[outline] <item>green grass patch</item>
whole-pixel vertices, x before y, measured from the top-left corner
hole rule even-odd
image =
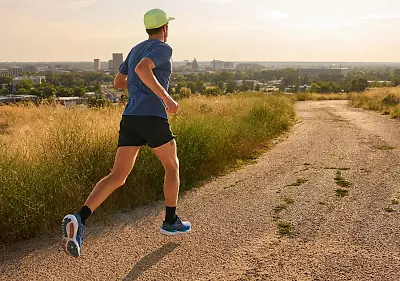
[[[287,206],[285,205],[278,205],[274,207],[273,210],[275,213],[278,213],[287,208]]]
[[[340,197],[344,197],[348,195],[349,191],[346,189],[339,189],[341,188],[335,190],[336,196]]]
[[[293,228],[290,222],[283,221],[279,221],[277,225],[279,234],[283,236],[291,236],[292,234]]]
[[[113,165],[117,144],[119,125],[123,107],[115,107],[102,109],[43,107],[22,108],[18,107],[0,107],[0,124],[7,124],[0,135],[0,219],[0,244],[37,236],[46,232],[59,231],[60,221],[65,214],[77,211],[98,181],[109,173]],[[272,139],[287,131],[293,123],[294,117],[293,102],[284,96],[270,96],[252,93],[244,93],[231,96],[209,97],[196,97],[180,101],[180,112],[169,119],[177,141],[180,170],[181,190],[185,191],[214,176],[218,176],[236,167],[238,162],[251,159],[270,144]],[[128,211],[134,208],[163,198],[162,190],[164,174],[164,169],[149,148],[142,148],[133,169],[124,186],[112,194],[96,212],[96,216]],[[41,222],[41,227],[37,227],[37,222]]]
[[[385,150],[385,151],[389,150],[393,150],[394,148],[394,147],[383,145],[385,146],[376,146],[373,148],[380,150]]]
[[[335,178],[334,178],[337,185],[343,187],[348,187],[353,185],[352,182],[349,181],[343,178],[341,171],[337,171]]]
[[[291,198],[286,197],[283,199],[286,204],[290,205],[295,203],[295,200]]]
[[[390,213],[395,211],[394,210],[392,207],[387,207],[383,209],[385,210],[385,211]]]

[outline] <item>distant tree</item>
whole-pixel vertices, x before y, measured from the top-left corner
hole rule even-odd
[[[45,83],[44,83],[40,85],[39,89],[41,94],[41,98],[48,98],[52,97],[56,95],[56,89],[53,85]]]
[[[394,78],[396,79],[400,79],[400,69],[395,69],[393,73],[394,73]]]
[[[354,92],[361,92],[368,88],[368,84],[367,80],[361,77],[357,77],[350,81],[350,82],[347,86],[347,91]]]
[[[306,84],[307,85],[311,85],[312,81],[312,79],[306,74],[304,78],[303,79],[303,85]]]
[[[32,88],[29,93],[30,95],[34,95],[39,97],[41,96],[41,92],[39,88],[37,87],[33,88]]]
[[[226,87],[226,92],[228,93],[232,93],[237,90],[237,83],[234,81],[228,81]]]
[[[32,81],[28,79],[24,80],[23,80],[16,86],[16,90],[19,91],[23,89],[29,91],[33,88],[34,85]]]
[[[318,93],[320,92],[320,87],[318,83],[312,83],[310,89],[311,92]]]
[[[179,93],[181,88],[186,87],[186,83],[184,82],[179,82],[175,88],[175,92],[178,93]]]
[[[196,91],[196,87],[194,82],[188,82],[186,86],[188,88],[191,90],[191,93],[195,93]]]
[[[178,74],[174,77],[173,77],[174,79],[173,80],[179,83],[179,82],[183,82],[185,81],[185,77],[183,75],[179,74]]]
[[[10,94],[10,92],[7,88],[4,88],[0,89],[0,94],[1,96],[5,96]]]
[[[242,91],[246,91],[253,90],[254,88],[254,82],[252,81],[243,81],[242,85],[240,86],[240,90]]]
[[[56,96],[63,97],[69,97],[73,96],[73,94],[74,90],[70,88],[59,86],[61,87],[57,87],[57,89]]]
[[[19,88],[16,92],[17,95],[26,95],[30,94],[30,89],[28,90],[24,88]]]
[[[226,87],[224,82],[223,81],[219,81],[217,84],[217,86],[222,93],[225,92]]]
[[[74,87],[73,90],[73,96],[82,97],[86,94],[87,91],[85,87]]]
[[[195,89],[194,89],[195,91],[193,92],[199,93],[203,93],[205,89],[204,82],[200,81],[196,81],[198,82],[195,82]]]
[[[257,84],[254,89],[256,91],[260,91],[261,87],[261,85],[259,84]]]

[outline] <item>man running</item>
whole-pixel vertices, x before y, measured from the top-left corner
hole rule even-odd
[[[168,35],[168,23],[175,18],[168,17],[164,10],[154,9],[147,12],[144,16],[144,22],[149,38],[132,48],[126,59],[121,65],[118,73],[114,81],[114,88],[128,89],[129,95],[129,101],[124,111],[120,125],[118,147],[113,168],[110,174],[97,183],[84,205],[78,213],[66,215],[62,220],[63,247],[71,255],[78,258],[81,254],[86,220],[113,191],[124,184],[133,167],[141,146],[148,145],[161,162],[165,170],[165,174],[163,191],[165,199],[166,211],[165,219],[160,230],[162,234],[173,235],[190,232],[191,228],[190,222],[183,221],[175,214],[178,199],[179,187],[179,163],[176,150],[176,143],[168,122],[167,113],[176,113],[178,109],[178,103],[167,93],[172,67],[171,59],[172,55],[172,48],[166,43]]]

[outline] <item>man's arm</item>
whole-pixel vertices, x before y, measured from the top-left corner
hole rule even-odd
[[[121,74],[123,73],[118,72],[114,80],[114,88],[119,89],[127,89],[127,75]]]
[[[172,113],[176,113],[178,109],[178,105],[161,85],[158,81],[154,75],[152,70],[155,68],[155,64],[151,59],[146,57],[142,59],[138,65],[136,66],[135,71],[138,75],[142,82],[154,93],[161,98],[166,106],[167,112]]]

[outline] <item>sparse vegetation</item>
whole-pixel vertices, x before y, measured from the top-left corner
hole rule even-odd
[[[43,106],[38,108],[0,107],[0,215],[0,244],[13,240],[24,239],[59,228],[60,219],[68,212],[75,211],[84,201],[97,181],[108,174],[113,164],[116,148],[120,118],[123,107],[113,107],[101,109],[74,108],[70,109]],[[177,136],[178,154],[180,160],[181,190],[187,190],[200,181],[219,174],[236,165],[238,159],[245,160],[267,146],[272,139],[288,129],[292,123],[294,116],[293,103],[285,97],[269,96],[248,93],[230,96],[208,97],[195,97],[180,101],[181,109],[179,114],[172,116],[170,120],[173,131]],[[161,165],[149,149],[144,148],[140,153],[133,170],[125,185],[113,194],[96,212],[97,214],[131,210],[135,207],[162,198],[162,187],[164,171]],[[36,221],[42,221],[41,228],[37,227]]]
[[[346,189],[339,189],[341,188],[335,190],[336,196],[343,197],[348,195],[349,191]]]
[[[299,186],[307,182],[308,181],[307,179],[299,178],[298,178],[295,183],[294,183],[288,186]]]
[[[274,207],[273,210],[275,213],[278,213],[285,209],[286,209],[287,206],[285,205],[278,205]]]
[[[277,225],[279,234],[283,236],[286,235],[286,236],[290,236],[292,233],[292,226],[290,222],[283,221],[279,221]]]
[[[391,203],[394,205],[398,205],[400,203],[399,199],[395,198],[391,200]]]
[[[394,210],[392,207],[387,207],[383,209],[385,210],[385,211],[390,213],[395,211]]]
[[[384,145],[382,146],[376,146],[373,148],[380,150],[392,150],[395,148],[393,147]]]
[[[345,180],[342,175],[341,171],[337,171],[336,175],[334,179],[335,179],[337,185],[343,187],[347,187],[352,186],[352,182]]]
[[[334,167],[324,167],[324,169],[336,170],[343,171],[350,170],[350,168],[344,167],[340,168]]]
[[[289,205],[294,204],[295,200],[294,202],[294,199],[285,197],[284,199],[283,199],[285,203]]]

